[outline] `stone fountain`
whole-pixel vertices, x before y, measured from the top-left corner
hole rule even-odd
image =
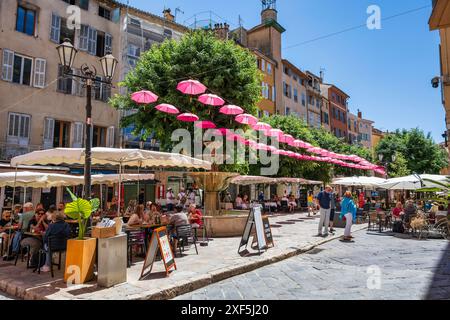
[[[199,187],[203,189],[205,193],[205,222],[207,230],[209,236],[214,237],[237,237],[242,235],[248,216],[248,212],[243,212],[240,215],[239,212],[232,212],[232,214],[227,214],[226,210],[222,210],[219,206],[220,205],[219,194],[228,188],[230,181],[235,177],[240,175],[236,173],[218,172],[204,172],[188,173]]]

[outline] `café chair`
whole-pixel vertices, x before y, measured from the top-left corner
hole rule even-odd
[[[48,240],[48,253],[50,256],[51,261],[50,265],[50,269],[51,277],[54,278],[54,271],[53,266],[57,266],[59,271],[61,270],[62,262],[62,254],[66,252],[67,246],[67,238],[49,237]],[[45,264],[45,260],[43,263],[42,258],[46,257],[47,251],[44,249],[40,249],[38,259],[38,267],[37,265],[38,274],[40,274],[40,269],[41,265]],[[53,254],[58,253],[58,263],[54,263]]]
[[[282,200],[281,203],[281,210],[284,212],[286,212],[290,211],[288,209],[288,201]]]
[[[372,212],[370,213],[369,214],[368,230],[371,231],[375,231],[379,230],[378,223],[379,223],[378,219],[378,215],[377,212]]]
[[[176,229],[176,234],[178,241],[178,247],[180,250],[180,256],[185,250],[185,245],[188,246],[190,242],[194,244],[196,252],[197,256],[198,255],[198,251],[196,243],[196,236],[194,236],[193,230],[191,225],[189,224],[190,225],[185,225],[177,226]]]
[[[142,250],[145,255],[146,253],[146,235],[145,231],[141,230],[129,230],[125,233],[127,233],[127,267],[130,268],[132,264],[133,248],[135,246],[139,246]]]
[[[26,254],[27,269],[31,268],[30,267],[29,263],[30,259],[30,250],[31,250],[30,246],[24,246],[20,245],[19,251],[15,254],[15,261],[14,265],[16,266],[18,261],[19,256],[21,256],[21,262],[24,262],[24,258]]]

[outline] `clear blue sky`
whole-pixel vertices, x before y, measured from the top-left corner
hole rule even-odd
[[[351,98],[349,102],[350,110],[355,113],[359,107],[365,118],[373,120],[376,128],[392,131],[398,128],[408,128],[419,127],[426,132],[431,132],[436,142],[442,142],[441,134],[445,131],[445,115],[441,100],[440,89],[432,89],[430,81],[433,77],[439,75],[439,34],[428,30],[428,21],[431,11],[431,0],[277,0],[278,21],[287,29],[283,37],[283,55],[302,69],[306,69],[318,74],[321,68],[325,69],[325,81],[336,85],[349,94]],[[173,13],[178,6],[185,14],[178,13],[177,21],[183,23],[190,18],[188,24],[194,22],[193,15],[210,10],[222,17],[233,27],[238,26],[238,15],[242,17],[244,26],[248,29],[260,23],[261,0],[229,0],[225,1],[211,0],[130,0],[130,5],[161,15],[164,7],[171,8]],[[381,30],[369,30],[365,27],[294,47],[290,46],[366,23],[368,16],[366,9],[373,3],[381,8],[382,19],[428,5],[425,9],[384,21]],[[209,13],[198,15],[198,19],[209,18]],[[220,20],[213,15],[213,19]]]

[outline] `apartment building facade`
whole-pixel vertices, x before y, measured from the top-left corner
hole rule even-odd
[[[316,128],[321,128],[322,124],[322,104],[321,83],[322,79],[311,72],[306,70],[306,74],[308,78],[306,82],[307,102],[307,112],[308,126]]]
[[[331,84],[322,84],[321,89],[323,93],[329,101],[330,127],[332,134],[339,138],[343,138],[346,142],[348,139],[348,102],[349,96],[343,91],[336,86]]]
[[[440,35],[440,57],[441,75],[440,79],[442,102],[446,112],[446,119],[447,135],[450,139],[450,0],[432,0],[433,10],[429,20],[429,26],[432,31],[438,30]]]
[[[116,57],[120,56],[120,40],[119,6],[112,1],[80,0],[1,0],[0,5],[0,52],[2,64],[0,82],[0,122],[4,124],[0,129],[0,160],[7,163],[12,157],[38,150],[59,147],[81,147],[85,146],[86,90],[81,83],[74,78],[62,77],[62,72],[56,47],[67,38],[71,40],[78,52],[72,71],[76,75],[81,73],[82,64],[93,66],[101,72],[100,58],[110,51]],[[118,112],[107,104],[108,100],[117,90],[104,85],[93,87],[92,97],[93,147],[117,147]],[[78,28],[70,24],[72,11],[68,10],[71,5],[79,6],[81,22]],[[45,168],[58,172],[73,169]],[[120,76],[116,74],[112,83],[117,83]],[[56,190],[50,190],[51,196],[55,196]],[[98,79],[103,79],[103,75],[99,72]],[[38,200],[38,194],[34,194],[34,200]]]
[[[250,51],[255,55],[257,62],[258,69],[260,70],[263,75],[263,79],[261,84],[262,92],[262,100],[258,104],[258,117],[268,116],[272,115],[276,113],[276,98],[275,75],[276,62],[270,58],[266,56],[259,51],[255,49]]]
[[[120,80],[123,81],[128,73],[135,67],[142,53],[148,50],[155,44],[161,43],[167,39],[179,40],[189,29],[175,22],[174,17],[169,9],[164,10],[162,17],[132,7],[121,5],[120,20],[121,65],[120,72]],[[132,126],[121,129],[119,142],[122,148],[141,148],[153,150],[159,150],[159,142],[151,136],[144,142],[140,136],[133,135],[134,127]],[[128,116],[137,110],[127,110],[120,114],[120,117]],[[126,94],[126,88],[121,88],[121,94]]]
[[[347,118],[348,126],[348,140],[347,140],[349,144],[358,144],[359,142],[359,133],[358,116],[352,113],[348,112],[348,120]]]
[[[287,60],[283,59],[282,61],[283,65],[283,99],[285,108],[282,114],[287,115],[293,115],[307,122],[308,121],[307,114],[307,100],[306,83],[308,79],[307,75],[299,69],[293,64]]]
[[[358,110],[358,132],[359,130],[358,136],[358,140],[361,145],[369,149],[372,149],[372,138],[373,126],[374,122],[370,120],[362,118],[362,112]]]

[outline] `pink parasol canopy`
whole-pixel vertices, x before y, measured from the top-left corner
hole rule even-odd
[[[264,130],[264,134],[269,137],[275,137],[279,138],[280,137],[284,134],[282,130],[278,129],[273,129],[265,131]]]
[[[201,122],[196,122],[195,125],[197,128],[204,129],[215,129],[217,127],[213,122],[209,121],[199,121]]]
[[[279,142],[285,143],[292,144],[294,143],[295,139],[292,135],[286,134],[284,134],[279,137]]]
[[[177,90],[183,93],[183,94],[192,95],[199,95],[205,93],[205,92],[207,88],[203,84],[196,80],[188,80],[180,82],[177,86]]]
[[[266,123],[262,122],[259,122],[255,125],[251,127],[255,130],[262,131],[273,129],[272,128],[272,126]]]
[[[220,106],[224,105],[225,101],[220,97],[216,95],[210,94],[203,94],[205,95],[201,95],[198,100],[203,104],[205,105],[216,106]]]
[[[248,125],[253,126],[251,125],[255,125],[258,123],[258,119],[255,117],[249,114],[241,114],[237,116],[236,115],[235,121],[241,124]]]
[[[184,113],[178,116],[177,115],[177,119],[184,122],[195,122],[199,120],[199,117],[194,114],[190,113]]]
[[[131,99],[136,103],[141,104],[149,104],[153,103],[157,101],[159,97],[157,95],[150,91],[146,90],[142,90],[134,93],[131,95]]]
[[[226,115],[239,115],[243,113],[244,113],[244,111],[241,107],[233,105],[226,105],[222,107],[219,112]]]
[[[175,106],[168,104],[161,104],[155,107],[158,111],[170,114],[179,114],[180,112]]]
[[[220,128],[214,131],[215,136],[216,135],[218,135],[225,136],[231,133],[231,130],[230,130],[226,128]]]

